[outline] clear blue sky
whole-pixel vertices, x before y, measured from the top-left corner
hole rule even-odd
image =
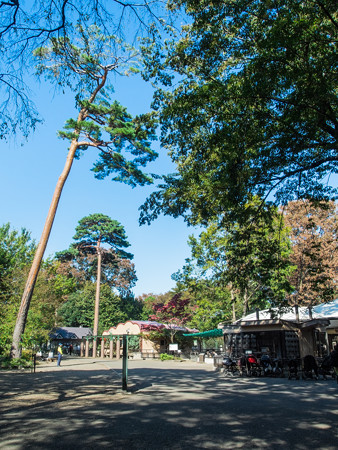
[[[95,179],[90,169],[97,156],[96,150],[88,149],[80,160],[75,161],[63,192],[45,255],[45,257],[67,248],[72,241],[76,225],[81,218],[96,212],[105,214],[118,221],[124,226],[131,246],[129,250],[133,253],[138,279],[134,292],[136,296],[145,293],[163,293],[175,286],[170,275],[181,268],[189,254],[186,238],[195,231],[187,227],[182,219],[162,217],[149,226],[138,226],[139,208],[154,187],[141,187],[133,188],[107,179],[102,181]],[[13,228],[19,229],[23,226],[30,231],[35,241],[39,240],[56,182],[64,166],[68,146],[68,142],[57,138],[56,132],[61,129],[68,118],[76,116],[72,94],[54,96],[52,88],[44,82],[35,87],[35,101],[44,121],[22,146],[18,143],[11,143],[0,142],[0,155],[1,159],[0,172],[0,224],[10,222]],[[133,114],[149,111],[152,94],[152,88],[137,76],[116,79],[116,97]],[[163,174],[173,171],[174,167],[164,151],[155,142],[154,147],[160,154],[158,160],[147,167],[146,171]]]

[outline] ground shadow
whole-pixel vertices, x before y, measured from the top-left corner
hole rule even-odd
[[[315,448],[330,450],[337,449],[337,432],[336,423],[338,415],[337,397],[338,389],[334,381],[308,382],[284,379],[225,379],[221,375],[202,366],[161,365],[149,364],[145,361],[143,366],[130,365],[129,373],[130,395],[124,395],[121,391],[120,368],[82,371],[64,368],[59,371],[31,374],[0,374],[1,386],[0,406],[2,412],[0,422],[0,448],[22,449],[93,449],[98,447],[120,449],[173,449],[234,448],[304,449]]]

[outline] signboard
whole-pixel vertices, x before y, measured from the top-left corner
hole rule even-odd
[[[169,344],[169,351],[177,351],[178,349],[178,344]]]

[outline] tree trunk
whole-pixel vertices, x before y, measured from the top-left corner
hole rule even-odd
[[[22,335],[24,333],[28,312],[36,281],[42,260],[48,241],[53,223],[55,218],[56,212],[63,188],[71,169],[75,153],[78,145],[77,140],[72,140],[65,165],[56,185],[51,203],[40,240],[32,264],[26,283],[19,310],[13,336],[11,350],[11,358],[21,358],[21,348],[20,344]]]
[[[235,300],[236,300],[234,292],[232,288],[232,286],[230,290],[231,296],[232,312],[232,321],[235,322],[236,320],[236,307]]]
[[[93,346],[93,357],[96,357],[97,347],[97,341],[96,337],[98,333],[99,311],[100,294],[101,274],[101,266],[102,258],[100,246],[100,239],[97,244],[97,253],[98,255],[97,272],[96,290],[95,301],[94,320],[93,333],[94,337]]]
[[[247,288],[244,289],[243,306],[243,316],[244,318],[247,314],[248,308],[248,301],[249,303],[248,297],[248,293]]]

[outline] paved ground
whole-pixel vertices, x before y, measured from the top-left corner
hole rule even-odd
[[[334,450],[338,449],[338,386],[334,380],[310,381],[261,378],[225,379],[210,366],[193,362],[129,361],[129,384],[131,392],[128,396],[121,391],[121,361],[70,358],[64,360],[61,367],[57,368],[55,363],[43,363],[37,367],[36,373],[0,372],[0,449],[112,449],[116,450],[191,449],[317,449]]]

